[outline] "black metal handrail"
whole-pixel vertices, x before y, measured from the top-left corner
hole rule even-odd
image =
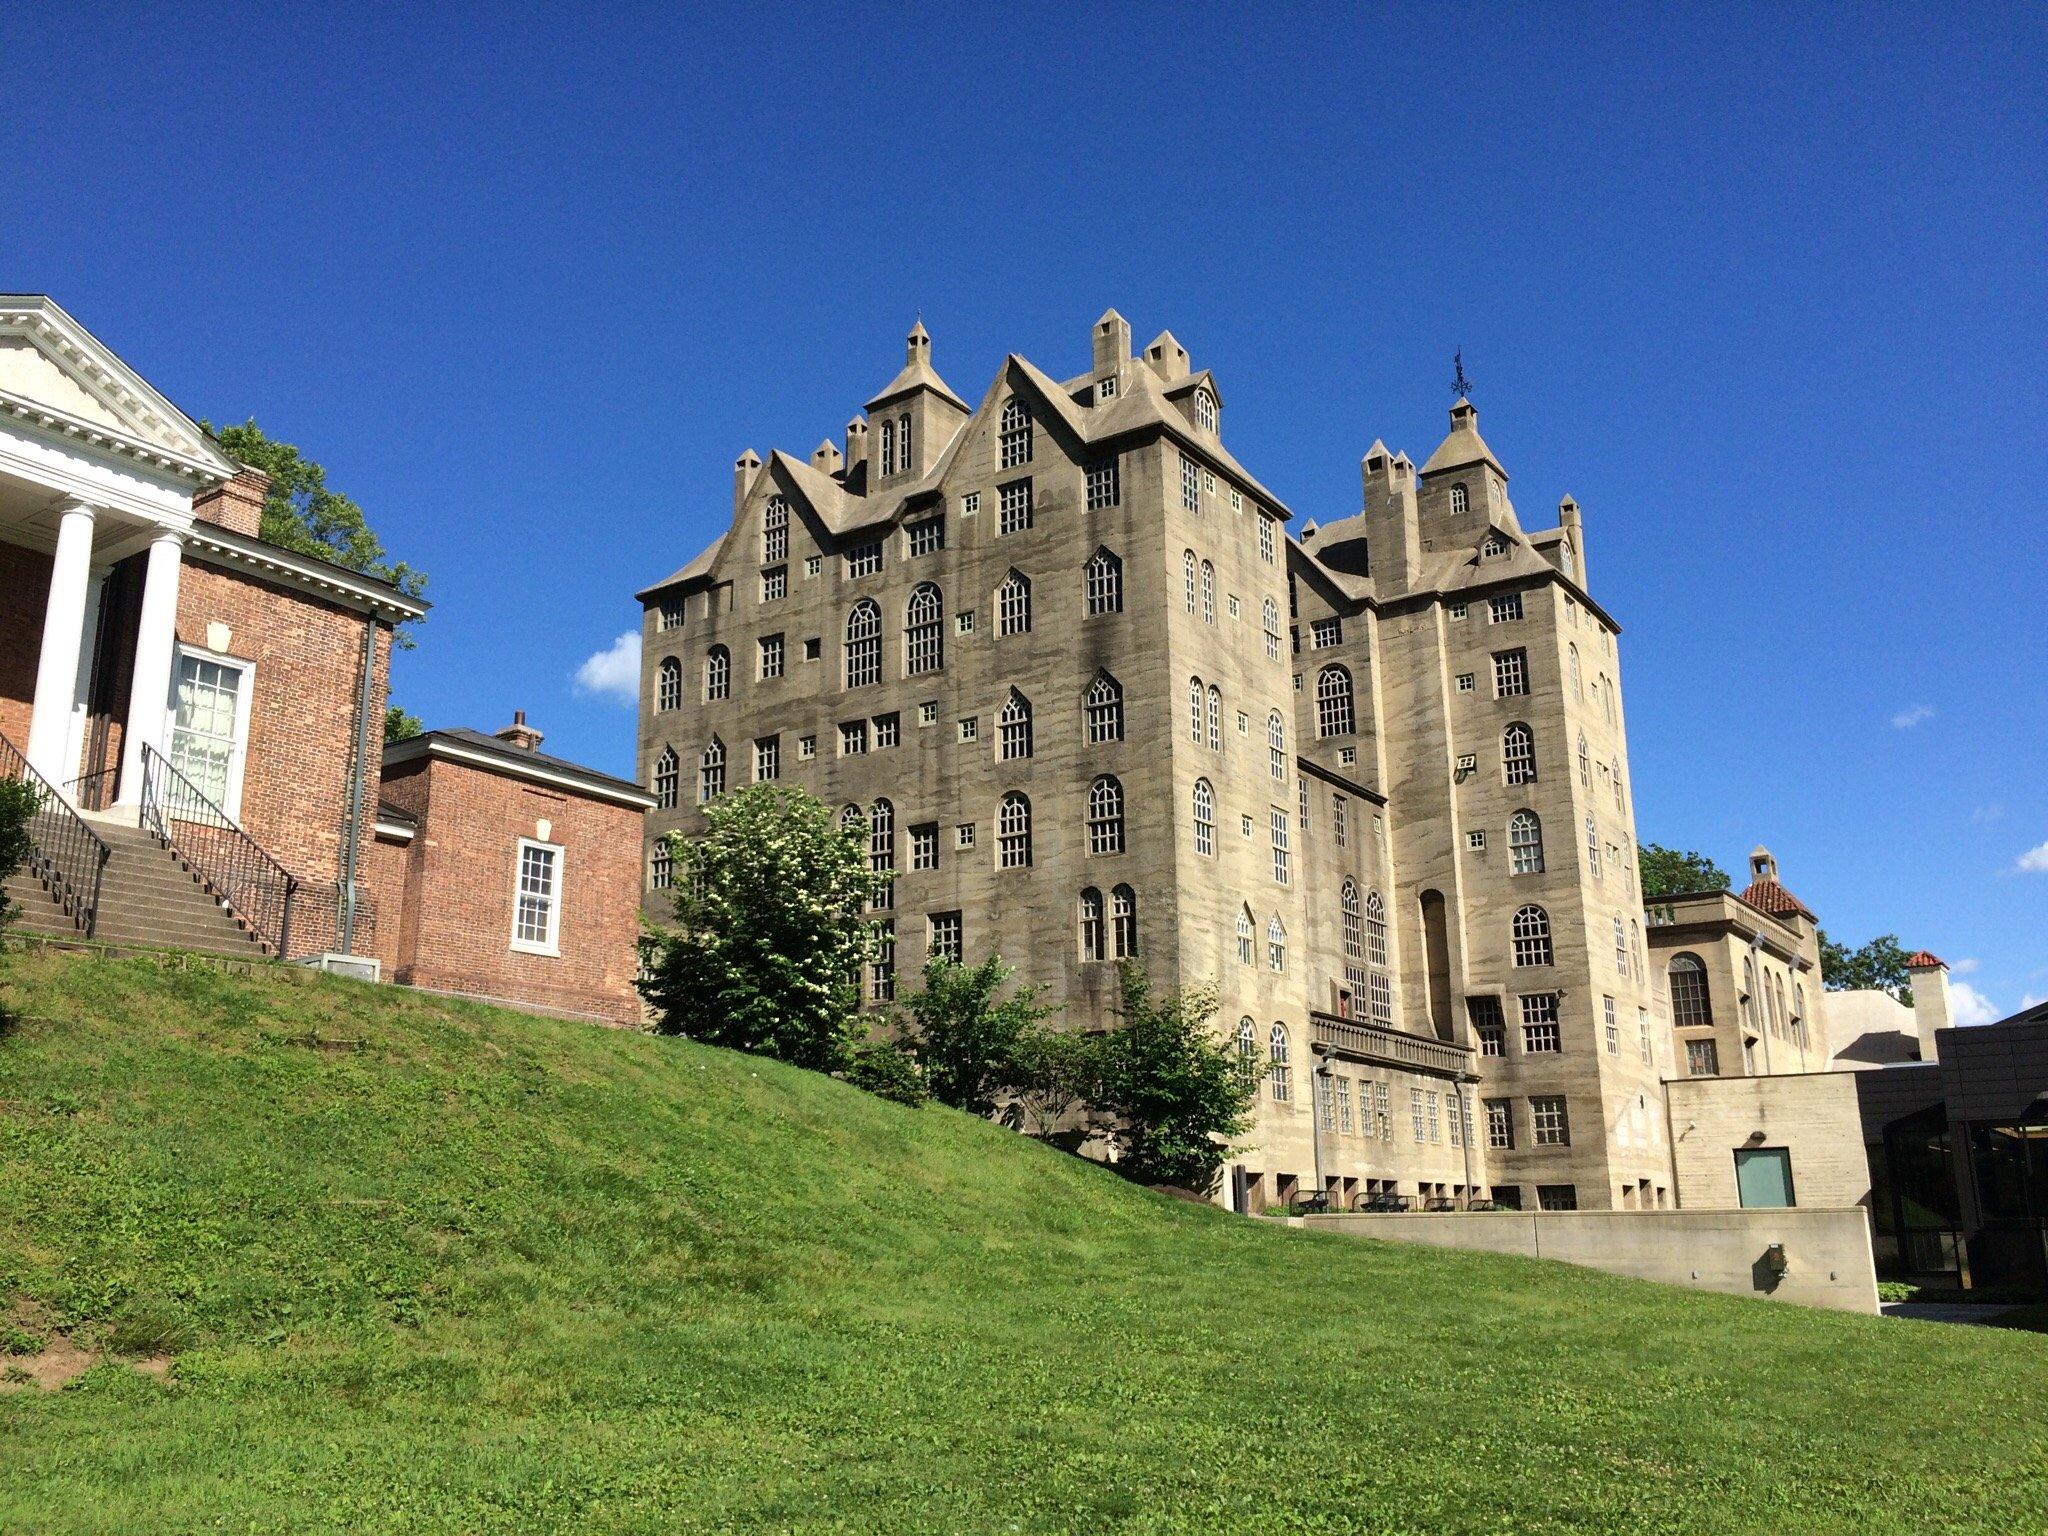
[[[146,743],[141,746],[143,773],[140,826],[182,859],[203,884],[281,958],[289,953],[293,905],[298,879],[250,837],[230,816],[157,751]]]
[[[38,801],[27,828],[31,846],[28,866],[87,939],[95,933],[104,870],[111,854],[108,845],[85,823],[76,810],[48,780],[27,762],[25,754],[7,737],[0,734],[0,778],[22,780],[30,785]]]
[[[65,787],[70,793],[71,802],[81,810],[104,811],[112,804],[119,767],[109,767],[68,781]]]

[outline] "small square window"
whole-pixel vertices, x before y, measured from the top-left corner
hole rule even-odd
[[[1489,621],[1493,623],[1515,622],[1524,618],[1521,593],[1510,593],[1489,598]]]
[[[1352,746],[1344,746],[1339,749],[1339,758],[1340,766],[1347,767],[1353,767],[1356,763],[1356,748]]]
[[[1469,850],[1483,850],[1486,846],[1486,834],[1484,830],[1476,829],[1467,832],[1466,844]]]
[[[1238,711],[1236,717],[1237,731],[1240,736],[1248,735],[1249,723],[1249,715],[1243,711]]]
[[[1097,402],[1101,402],[1116,398],[1118,382],[1116,375],[1108,375],[1097,381]]]
[[[1202,488],[1204,493],[1213,495],[1216,490],[1216,480],[1212,471],[1205,469],[1202,472]]]
[[[956,826],[955,837],[956,849],[969,849],[975,846],[975,824],[970,822]]]
[[[1329,617],[1311,620],[1311,649],[1320,649],[1338,646],[1342,641],[1342,617]]]
[[[865,754],[868,746],[868,724],[865,720],[840,724],[839,730],[840,751],[842,756]]]
[[[974,632],[975,616],[973,610],[967,610],[956,613],[956,633],[960,635],[967,635]]]
[[[1254,825],[1252,817],[1248,815],[1241,815],[1241,835],[1248,840],[1254,836]]]
[[[813,554],[807,557],[804,563],[804,572],[806,579],[815,579],[821,574],[822,564],[822,559],[820,555]]]
[[[1469,672],[1458,674],[1456,678],[1456,691],[1462,694],[1468,694],[1476,692],[1476,681],[1475,674]]]
[[[1463,602],[1454,602],[1449,607],[1449,618],[1454,621],[1464,620],[1467,616],[1467,604]]]
[[[804,661],[818,661],[821,656],[821,639],[817,637],[809,637],[804,642]]]
[[[1244,503],[1242,493],[1234,487],[1229,494],[1233,512],[1242,512]]]
[[[1241,620],[1241,606],[1239,596],[1232,594],[1228,596],[1227,604],[1229,616],[1234,620]]]
[[[874,745],[878,750],[898,746],[900,738],[900,716],[894,713],[876,717],[873,721],[873,735]]]
[[[962,717],[957,723],[957,740],[962,743],[971,743],[978,740],[978,716]]]
[[[785,566],[778,566],[761,571],[762,587],[761,595],[763,602],[779,601],[785,597],[787,592],[787,571]]]
[[[1456,758],[1456,770],[1461,773],[1476,772],[1477,760],[1476,754],[1462,754]]]
[[[918,707],[918,722],[920,726],[929,726],[936,723],[938,716],[938,707],[936,701],[926,701],[920,703]]]
[[[798,755],[800,760],[810,760],[816,757],[816,736],[807,734],[799,737],[798,746]]]

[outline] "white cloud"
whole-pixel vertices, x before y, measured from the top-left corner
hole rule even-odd
[[[1952,981],[1950,990],[1954,1022],[1960,1026],[1988,1024],[2005,1017],[2004,1012],[1996,1007],[1988,998],[1967,983]]]
[[[2004,807],[1996,802],[1975,807],[1972,812],[1972,820],[1980,824],[1986,824],[2001,819],[2004,814]]]
[[[2048,996],[2042,996],[2029,993],[2023,997],[2020,1007],[2022,1010],[2036,1006],[2044,1002],[2048,1002]]]
[[[1964,958],[1956,961],[1950,966],[1951,974],[1956,975],[1964,975],[1972,973],[1979,969],[1980,961],[1975,958]]]
[[[1934,716],[1936,712],[1931,706],[1920,704],[1895,713],[1891,718],[1891,724],[1895,729],[1904,730],[1909,729]]]
[[[2021,854],[2016,862],[2016,869],[2026,872],[2048,873],[2048,841],[2045,841]]]
[[[622,634],[608,647],[588,657],[578,668],[574,677],[574,690],[578,695],[608,698],[622,705],[630,706],[637,703],[642,646],[641,635],[637,630]]]

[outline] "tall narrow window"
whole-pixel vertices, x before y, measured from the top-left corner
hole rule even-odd
[[[1123,696],[1121,686],[1107,671],[1098,673],[1084,700],[1084,713],[1088,742],[1095,744],[1121,740],[1123,736]]]
[[[677,659],[672,656],[663,659],[659,665],[657,674],[656,709],[663,711],[672,710],[680,707],[681,687],[681,667]]]
[[[518,841],[519,855],[515,884],[515,909],[511,948],[554,955],[558,949],[560,910],[559,880],[561,848],[522,838]]]
[[[1094,780],[1089,791],[1086,820],[1088,851],[1090,855],[1118,854],[1124,851],[1124,832],[1123,793],[1120,782],[1113,776],[1105,775]]]
[[[1669,986],[1674,1027],[1699,1027],[1712,1025],[1710,991],[1705,967],[1695,954],[1682,953],[1673,957],[1668,969]]]
[[[1191,676],[1188,685],[1189,717],[1191,740],[1199,746],[1203,739],[1202,725],[1203,715],[1203,686],[1200,678]]]
[[[999,468],[1008,469],[1027,463],[1032,458],[1032,418],[1021,398],[1011,396],[1002,409],[999,426]]]
[[[1493,653],[1495,697],[1524,696],[1529,692],[1526,651],[1519,649]]]
[[[771,565],[787,561],[788,555],[789,507],[785,497],[777,495],[770,498],[764,510],[762,529],[762,563]]]
[[[1516,967],[1547,966],[1555,963],[1550,924],[1547,914],[1540,906],[1528,905],[1517,910],[1513,917],[1511,930],[1513,962]]]
[[[1291,1070],[1288,1032],[1282,1024],[1274,1023],[1269,1036],[1269,1085],[1271,1096],[1275,1102],[1288,1102],[1291,1098]]]
[[[1289,820],[1287,812],[1274,806],[1269,812],[1273,877],[1277,884],[1286,885],[1290,880],[1290,859]]]
[[[1215,801],[1213,787],[1206,778],[1198,778],[1193,788],[1192,801],[1195,851],[1200,855],[1211,856],[1215,853]]]
[[[1467,487],[1462,484],[1454,484],[1449,491],[1449,504],[1452,515],[1463,515],[1469,510],[1469,493]]]
[[[1012,689],[998,717],[999,733],[999,754],[1001,760],[1029,758],[1033,751],[1032,714],[1030,703],[1018,690]]]
[[[1028,478],[999,487],[999,535],[1009,535],[1028,530],[1033,524],[1032,483]]]
[[[1568,681],[1574,697],[1582,697],[1582,690],[1579,654],[1575,643],[1568,645],[1567,658],[1567,667]]]
[[[1202,616],[1205,622],[1213,625],[1216,621],[1215,580],[1216,582],[1214,565],[1206,559],[1200,563],[1200,588]]]
[[[1269,660],[1279,660],[1281,656],[1280,627],[1277,602],[1269,595],[1262,602],[1262,623],[1265,640],[1265,647]]]
[[[1017,570],[1011,569],[997,589],[999,637],[1029,632],[1031,626],[1031,585],[1029,579]]]
[[[1118,959],[1136,958],[1139,953],[1137,905],[1134,889],[1126,884],[1118,884],[1111,892],[1112,937],[1114,957]]]
[[[1584,825],[1589,873],[1594,880],[1602,880],[1602,868],[1598,833],[1595,819],[1589,816],[1585,820]]]
[[[657,759],[652,777],[652,791],[655,797],[657,808],[672,808],[677,804],[679,789],[679,760],[673,746],[666,746]]]
[[[1388,930],[1384,900],[1376,889],[1368,893],[1366,905],[1367,953],[1371,964],[1384,967],[1389,964]]]
[[[1196,613],[1198,586],[1198,563],[1196,555],[1190,548],[1183,553],[1183,574],[1184,606],[1186,611],[1191,614]]]
[[[1267,948],[1268,970],[1276,974],[1284,974],[1286,966],[1286,931],[1279,917],[1275,914],[1269,918],[1267,929]]]
[[[1120,558],[1106,547],[1097,549],[1087,562],[1084,571],[1084,580],[1087,616],[1094,616],[1122,611],[1123,604],[1122,583],[1122,564]]]
[[[1509,843],[1512,875],[1543,873],[1544,865],[1540,821],[1533,811],[1524,809],[1516,812],[1509,821]]]
[[[1512,785],[1532,783],[1538,780],[1532,730],[1527,724],[1516,722],[1509,725],[1503,733],[1502,756],[1506,783]]]
[[[1118,460],[1114,456],[1090,462],[1085,470],[1085,505],[1088,510],[1101,510],[1117,506],[1120,499],[1120,481]]]
[[[700,803],[708,803],[724,792],[726,785],[726,772],[725,751],[722,741],[714,736],[702,755],[700,766]]]
[[[1285,782],[1287,761],[1284,720],[1277,710],[1269,714],[1267,733],[1269,750],[1269,773],[1273,779]]]
[[[1240,908],[1235,923],[1238,962],[1242,966],[1250,967],[1256,965],[1255,948],[1255,927],[1248,908]]]
[[[1184,509],[1199,514],[1200,510],[1199,487],[1199,470],[1194,460],[1184,455],[1181,459],[1181,498]]]
[[[885,798],[878,798],[871,805],[868,818],[870,870],[876,873],[893,872],[896,867],[893,803]],[[886,888],[875,904],[882,906],[891,905]]]
[[[1202,430],[1213,433],[1217,430],[1217,404],[1214,396],[1205,389],[1197,389],[1195,396],[1195,408],[1197,424]]]
[[[1029,867],[1032,862],[1031,827],[1031,811],[1028,799],[1020,793],[1012,791],[1001,797],[998,815],[998,865],[1004,869]]]
[[[1207,690],[1206,734],[1208,748],[1213,751],[1221,751],[1221,704],[1220,689],[1212,683]]]
[[[1273,520],[1260,512],[1258,534],[1260,559],[1266,564],[1275,564],[1275,537]]]
[[[880,474],[887,475],[894,473],[895,457],[895,430],[893,421],[884,418],[880,431]]]
[[[705,660],[705,700],[711,701],[728,699],[730,695],[730,653],[724,645],[710,647]]]
[[[927,582],[915,587],[907,600],[905,614],[905,670],[908,677],[939,671],[943,665],[943,600],[941,590],[934,584]]]
[[[879,606],[871,599],[861,599],[849,613],[845,630],[844,685],[849,688],[879,683],[881,674],[880,638],[881,618]]]
[[[1582,730],[1577,738],[1577,757],[1579,777],[1583,788],[1590,790],[1592,786],[1591,773],[1591,760],[1586,736]]]
[[[906,413],[898,417],[897,426],[897,455],[896,468],[898,472],[907,472],[912,464],[911,417]]]
[[[1091,887],[1082,889],[1079,900],[1080,955],[1083,962],[1095,962],[1105,959],[1105,914],[1102,894],[1099,889]]]
[[[1355,734],[1355,718],[1352,680],[1349,671],[1343,665],[1334,664],[1323,667],[1318,675],[1316,687],[1317,735],[1324,738]]]
[[[1362,960],[1364,956],[1362,909],[1358,891],[1354,881],[1347,877],[1343,882],[1340,893],[1340,907],[1342,923],[1342,939],[1345,954],[1348,958]]]

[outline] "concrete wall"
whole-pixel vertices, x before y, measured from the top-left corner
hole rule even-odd
[[[1765,1209],[1761,1210],[1611,1211],[1357,1215],[1299,1218],[1294,1224],[1371,1238],[1550,1259],[1660,1283],[1874,1314],[1878,1309],[1875,1274],[1867,1223],[1862,1210]],[[1771,1243],[1783,1243],[1789,1263],[1782,1277],[1772,1277],[1761,1262]]]
[[[1868,1206],[1871,1184],[1853,1073],[1833,1072],[1778,1076],[1677,1079],[1665,1084],[1672,1140],[1677,1199],[1682,1208],[1722,1209],[1738,1206],[1734,1153],[1743,1148],[1782,1147],[1789,1151],[1795,1205],[1828,1209]]]

